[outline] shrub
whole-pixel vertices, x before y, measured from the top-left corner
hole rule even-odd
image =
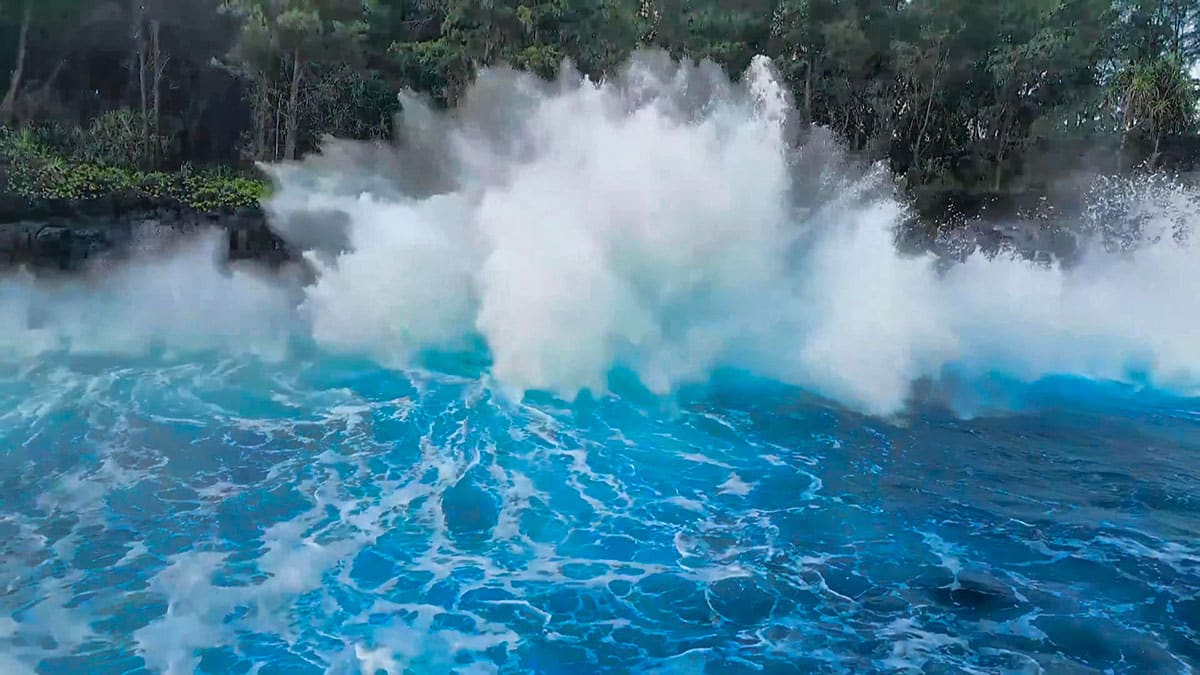
[[[261,180],[213,172],[202,172],[186,175],[182,179],[179,191],[175,193],[175,198],[193,208],[200,210],[214,210],[226,207],[248,207],[256,205],[266,194],[266,186]]]
[[[146,156],[143,150],[143,119],[140,113],[127,109],[120,109],[105,113],[96,118],[88,128],[80,148],[82,157],[91,162],[131,167],[143,164]]]
[[[44,121],[31,124],[26,130],[34,144],[48,151],[66,156],[78,154],[83,135],[82,130],[75,126],[56,121]]]
[[[112,195],[125,195],[157,202],[174,201],[192,208],[205,211],[256,206],[266,194],[267,186],[262,180],[237,174],[229,170],[208,170],[194,171],[189,168],[177,173],[139,171],[129,166],[95,161],[88,157],[81,161],[70,160],[39,142],[37,133],[31,129],[16,130],[0,127],[0,159],[8,165],[8,191],[29,199],[90,200]]]

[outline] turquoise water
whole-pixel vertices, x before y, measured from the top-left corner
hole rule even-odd
[[[510,401],[468,364],[459,371],[394,371],[309,350],[274,364],[249,357],[49,356],[0,369],[0,670],[6,673],[120,673],[771,672],[1186,672],[1200,664],[1200,422],[1196,402],[1064,379],[1007,392],[1022,401],[1022,411],[964,420],[928,403],[887,420],[862,416],[790,387],[728,374],[672,398],[659,398],[618,382],[615,395],[567,403],[541,394]]]
[[[1096,181],[1084,213],[1047,222],[991,224],[1017,238],[991,255],[980,253],[967,226],[938,241],[947,259],[896,251],[909,217],[886,170],[859,166],[826,133],[790,123],[789,96],[762,57],[735,84],[715,65],[677,64],[651,53],[603,83],[484,71],[451,115],[404,95],[398,147],[334,142],[306,162],[272,168],[271,225],[307,263],[275,274],[221,264],[218,238],[161,246],[94,274],[56,281],[12,274],[0,279],[0,674],[172,674],[709,673],[1189,673],[1200,665],[1200,261],[1188,236],[1200,222],[1200,192],[1163,177]],[[1078,244],[1064,263],[1045,250],[1060,239]]]

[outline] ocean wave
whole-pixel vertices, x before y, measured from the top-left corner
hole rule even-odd
[[[1200,280],[1200,257],[1185,235],[1198,215],[1195,194],[1171,184],[1136,185],[1070,224],[1085,238],[1071,264],[975,252],[946,267],[933,253],[900,253],[895,233],[909,215],[882,167],[860,167],[819,129],[803,132],[791,121],[789,96],[765,58],[756,58],[740,82],[732,82],[712,64],[676,64],[660,54],[641,54],[612,81],[594,82],[568,74],[553,83],[502,69],[484,71],[458,110],[445,114],[406,94],[397,147],[330,140],[322,154],[300,163],[268,167],[278,186],[267,206],[274,228],[303,254],[314,272],[311,281],[279,280],[216,268],[210,241],[94,279],[53,286],[20,278],[0,282],[0,348],[10,354],[145,348],[217,348],[280,354],[297,334],[328,351],[369,357],[392,368],[413,365],[430,352],[484,351],[495,383],[518,392],[547,390],[570,400],[584,390],[603,395],[615,370],[632,372],[646,389],[663,395],[729,368],[803,387],[865,413],[887,415],[905,409],[917,383],[994,377],[1030,382],[1054,375],[1137,383],[1192,396],[1200,383],[1200,297],[1191,290]]]

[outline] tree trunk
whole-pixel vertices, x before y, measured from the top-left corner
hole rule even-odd
[[[940,59],[935,69],[931,83],[925,113],[914,145],[913,158],[913,166],[920,170],[920,165],[922,146],[924,137],[927,132],[933,105],[936,95],[938,82],[940,75],[941,65],[942,61]]]
[[[257,94],[258,100],[255,112],[256,136],[256,160],[263,161],[267,160],[268,144],[268,125],[271,118],[269,93],[266,75],[260,74],[256,85],[258,89]]]
[[[1003,124],[1000,131],[999,140],[996,157],[996,164],[992,188],[994,193],[998,193],[1001,187],[1003,175],[1005,157],[1008,141],[1009,132],[1007,124]]]
[[[130,75],[132,82],[137,88],[137,102],[139,106],[141,127],[141,164],[145,165],[148,157],[149,145],[149,132],[147,62],[147,46],[144,34],[144,19],[145,13],[144,0],[130,0],[130,36],[132,47],[130,66]]]
[[[35,106],[46,100],[68,62],[68,59],[64,58],[59,60],[50,74],[45,80],[39,83],[37,88],[31,93],[25,94],[26,98],[32,98],[33,102]]]
[[[286,122],[286,138],[284,155],[286,160],[296,160],[297,136],[299,121],[298,99],[303,70],[303,64],[299,50],[293,50],[293,71],[290,85],[288,111]]]
[[[283,106],[281,101],[277,100],[274,107],[274,149],[271,157],[272,161],[277,161],[281,158],[280,150],[281,128],[281,118]]]
[[[153,142],[150,156],[152,164],[156,169],[160,163],[161,113],[161,84],[167,61],[162,58],[160,34],[161,36],[161,22],[155,18],[150,24],[151,42],[150,51],[153,70],[152,89],[152,113],[150,121],[151,138]]]
[[[146,164],[150,155],[150,124],[148,104],[147,59],[147,46],[143,43],[138,52],[138,75],[141,122],[142,163]]]
[[[806,64],[806,73],[804,95],[804,101],[805,119],[807,123],[812,123],[813,119],[812,106],[812,97],[813,65],[811,55]]]
[[[1002,182],[1004,163],[1011,128],[1006,105],[1001,111],[999,121],[1000,121],[999,128],[997,135],[996,164],[992,188],[994,192],[999,192]]]
[[[11,72],[9,86],[3,99],[0,103],[0,122],[8,123],[13,121],[17,96],[23,79],[28,43],[28,35],[32,18],[32,3],[26,0],[17,46],[17,57],[15,66]]]
[[[181,141],[181,153],[183,157],[196,157],[200,151],[199,130],[208,104],[202,101],[189,100],[184,122],[186,126]],[[259,137],[259,131],[262,127],[259,113],[254,112],[253,156],[255,160],[261,158],[261,150],[263,142]],[[249,149],[243,148],[236,148],[240,152]]]
[[[994,193],[998,193],[1001,187],[1004,170],[1004,165],[1009,134],[1006,126],[1002,131],[996,157],[996,163],[993,181],[992,189]]]
[[[1148,167],[1150,170],[1157,168],[1159,161],[1162,135],[1159,131],[1156,123],[1151,127],[1154,134],[1154,146],[1148,163]]]
[[[1116,169],[1118,173],[1124,170],[1124,159],[1129,137],[1131,131],[1130,108],[1132,104],[1132,92],[1128,92],[1125,97],[1125,104],[1122,113],[1122,127],[1120,143],[1117,151],[1116,164]]]
[[[916,139],[914,144],[912,165],[919,170],[923,141],[925,135],[927,131],[931,116],[934,98],[934,93],[931,91],[928,99],[926,108],[921,125],[918,131]]]

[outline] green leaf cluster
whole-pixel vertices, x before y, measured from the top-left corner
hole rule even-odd
[[[202,211],[213,211],[257,206],[267,193],[267,184],[259,178],[239,175],[226,171],[193,171],[186,168],[178,172],[150,172],[119,165],[65,157],[39,141],[37,132],[31,129],[15,130],[0,127],[0,162],[7,166],[7,192],[34,200],[61,200],[84,201],[113,197],[146,202],[156,205],[173,203]]]

